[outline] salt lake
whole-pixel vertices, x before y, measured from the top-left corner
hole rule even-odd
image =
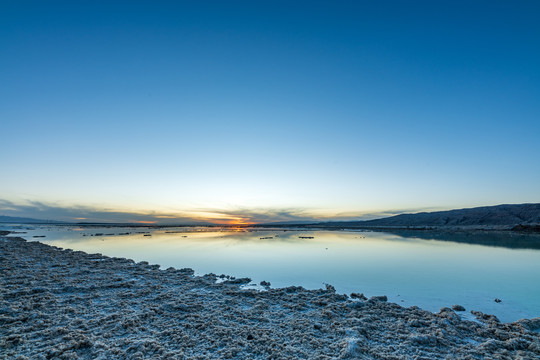
[[[20,236],[28,240],[36,240],[59,247],[159,264],[163,268],[193,268],[197,274],[213,273],[252,278],[252,288],[262,281],[270,282],[272,287],[301,286],[310,289],[323,288],[329,283],[340,293],[363,293],[367,296],[388,295],[388,300],[406,306],[415,305],[432,312],[458,303],[468,310],[461,316],[472,319],[469,309],[497,315],[504,322],[540,316],[540,236],[505,233],[448,234],[422,231],[394,233],[367,231],[334,231],[301,229],[244,229],[193,227],[161,228],[126,227],[89,227],[38,225],[2,225],[0,229],[20,232],[11,236]]]

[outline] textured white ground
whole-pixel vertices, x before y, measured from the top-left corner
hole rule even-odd
[[[19,238],[0,237],[0,359],[199,359],[222,358],[257,359],[323,359],[346,358],[371,359],[540,359],[540,317],[502,325],[495,317],[479,313],[475,314],[479,321],[464,321],[453,310],[445,308],[438,313],[431,313],[415,307],[406,308],[386,302],[384,298],[360,299],[338,294],[330,287],[325,290],[305,290],[300,286],[262,291],[242,289],[249,279],[220,278],[212,274],[196,277],[191,269],[161,269],[156,265],[56,248],[37,242],[27,242]]]

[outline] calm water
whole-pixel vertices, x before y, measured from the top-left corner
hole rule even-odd
[[[407,306],[416,305],[428,310],[437,311],[442,307],[460,304],[466,307],[468,313],[463,316],[470,318],[469,310],[478,310],[496,315],[503,321],[512,321],[522,318],[540,316],[540,241],[538,237],[499,235],[495,234],[446,237],[440,234],[421,233],[422,239],[406,234],[401,235],[377,232],[265,230],[261,231],[233,231],[226,229],[180,228],[152,230],[137,228],[87,228],[36,226],[22,226],[15,230],[27,232],[19,235],[29,240],[37,240],[60,247],[160,264],[164,268],[192,268],[199,274],[213,273],[252,278],[254,282],[269,281],[273,287],[300,285],[310,289],[320,288],[327,284],[334,285],[339,293],[363,292],[366,296],[387,295],[391,301]],[[502,303],[494,303],[495,298],[501,299]],[[43,234],[45,238],[32,238]],[[13,231],[13,226],[3,226]]]

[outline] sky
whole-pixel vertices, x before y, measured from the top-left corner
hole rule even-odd
[[[540,1],[154,1],[26,1],[0,0],[0,215],[36,217],[54,220],[192,222],[240,223],[323,219],[367,219],[397,213],[540,201]]]

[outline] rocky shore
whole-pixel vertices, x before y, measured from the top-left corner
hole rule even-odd
[[[0,359],[210,359],[214,358],[265,359],[517,359],[540,359],[540,318],[519,321],[514,323],[500,323],[496,317],[476,312],[477,322],[461,320],[458,312],[445,307],[438,313],[427,312],[416,307],[405,308],[387,301],[384,296],[366,299],[360,294],[349,296],[337,294],[331,286],[320,290],[305,290],[301,286],[260,291],[242,288],[250,279],[236,279],[210,274],[198,277],[191,269],[160,269],[158,265],[57,248],[37,242],[28,242],[20,238],[0,236]]]

